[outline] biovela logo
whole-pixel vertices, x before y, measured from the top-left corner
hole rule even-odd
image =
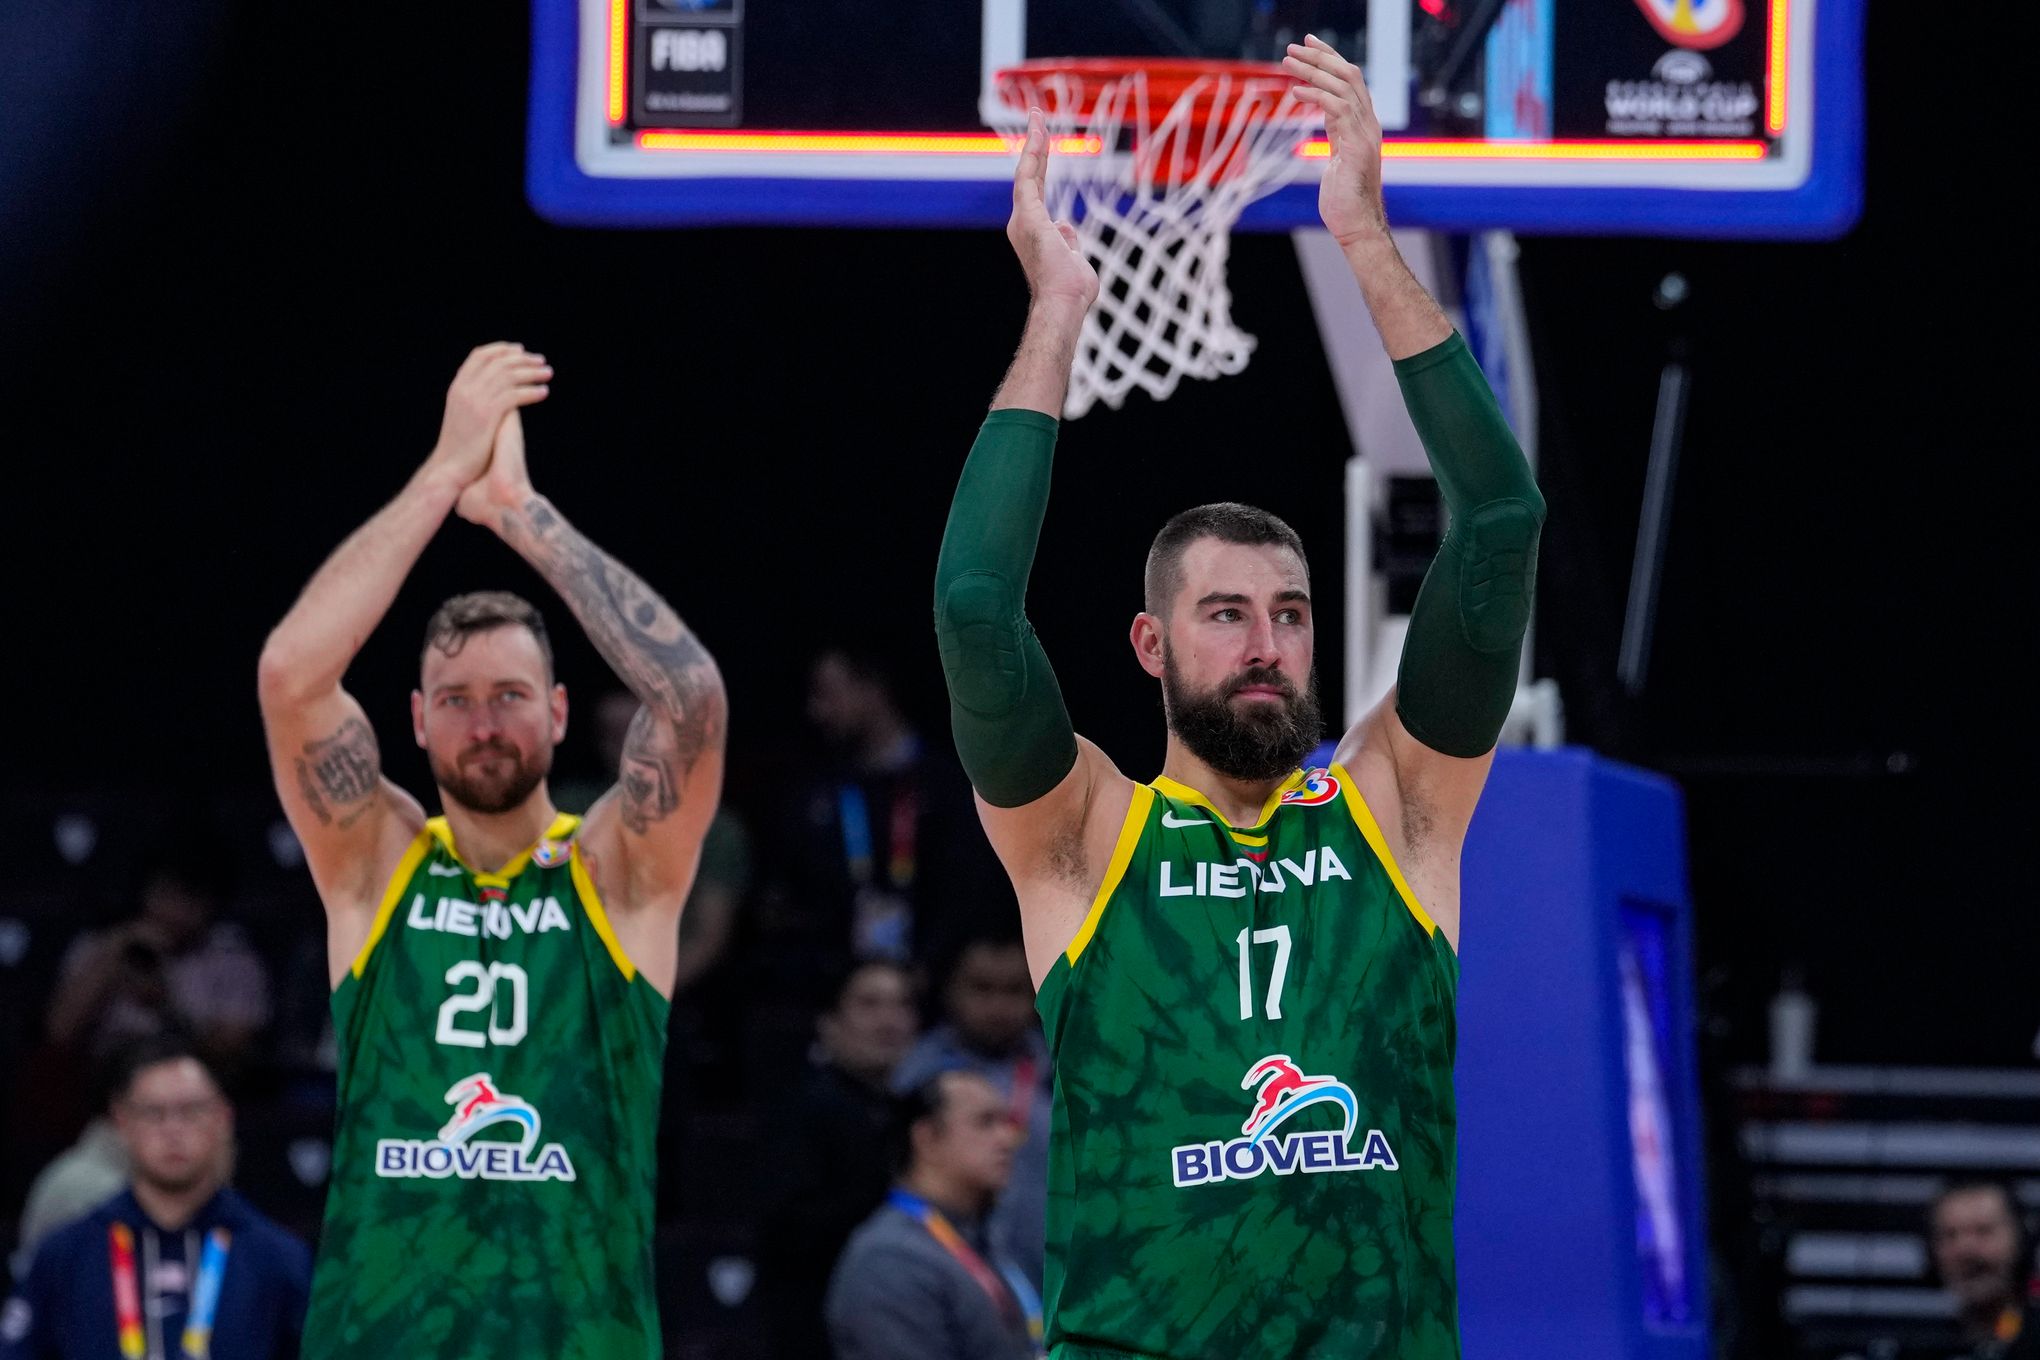
[[[1613,136],[1744,137],[1755,135],[1762,102],[1754,83],[1747,80],[1717,80],[1708,59],[1696,51],[1677,49],[1667,53],[1655,63],[1647,80],[1610,80],[1605,89],[1606,131]]]
[[[1181,1145],[1171,1149],[1173,1183],[1178,1189],[1233,1180],[1250,1180],[1268,1171],[1278,1175],[1398,1170],[1398,1162],[1384,1134],[1379,1129],[1366,1129],[1358,1152],[1353,1147],[1358,1129],[1358,1102],[1351,1086],[1331,1076],[1306,1075],[1287,1054],[1272,1054],[1252,1064],[1241,1084],[1243,1090],[1256,1090],[1256,1099],[1237,1139]],[[1301,1110],[1318,1105],[1333,1105],[1342,1115],[1342,1129],[1276,1135],[1276,1131]]]
[[[455,1111],[434,1139],[381,1139],[376,1148],[376,1174],[385,1178],[474,1179],[513,1181],[576,1180],[571,1159],[558,1142],[539,1146],[541,1119],[536,1109],[521,1097],[500,1091],[490,1073],[480,1071],[454,1084],[444,1097]],[[501,1125],[519,1135],[517,1141],[475,1140],[476,1133]]]

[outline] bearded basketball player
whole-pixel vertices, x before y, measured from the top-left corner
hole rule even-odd
[[[311,1360],[544,1356],[570,1360],[649,1360],[662,1354],[652,1268],[654,1154],[666,1017],[676,964],[678,918],[721,787],[726,700],[714,661],[658,593],[574,528],[529,481],[519,409],[546,396],[551,372],[541,356],[504,343],[474,350],[451,384],[439,443],[397,497],[338,547],[270,637],[260,660],[260,696],[275,784],[324,902],[339,1062],[339,1112],[325,1219],[303,1352]],[[449,599],[429,621],[409,714],[444,810],[434,818],[387,777],[364,708],[341,685],[346,670],[449,513],[491,530],[544,576],[639,703],[615,787],[581,819],[555,811],[546,778],[569,711],[539,611],[505,591]]]
[[[1138,784],[1072,728],[1048,661],[1023,612],[1072,355],[1099,284],[1071,229],[1042,206],[1047,138],[1038,112],[1030,120],[1008,232],[1032,290],[1024,338],[961,474],[937,568],[936,621],[959,752],[976,788],[982,821],[1014,884],[1055,1073],[1045,1299],[1048,1341],[1057,1360],[1455,1360],[1460,1355],[1452,1239],[1455,1142],[1453,1087],[1461,847],[1513,697],[1545,504],[1467,346],[1398,256],[1382,208],[1380,128],[1359,70],[1313,37],[1286,58],[1300,97],[1324,111],[1332,153],[1320,190],[1320,215],[1350,261],[1450,510],[1450,527],[1414,608],[1395,690],[1344,734],[1328,768],[1299,768],[1320,737],[1311,580],[1302,542],[1276,515],[1239,503],[1204,505],[1176,515],[1153,541],[1131,639],[1136,662],[1160,683],[1169,733],[1161,777]]]

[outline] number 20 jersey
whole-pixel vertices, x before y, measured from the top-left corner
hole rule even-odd
[[[1166,778],[1138,787],[1090,915],[1043,982],[1037,1002],[1055,1059],[1045,1300],[1051,1351],[1059,1360],[1455,1360],[1459,1353],[1452,1233],[1456,1120],[1452,1086],[1457,958],[1397,869],[1374,817],[1343,767],[1296,773],[1270,797],[1257,826],[1232,828],[1201,793]]]
[[[394,872],[366,943],[332,998],[338,1050],[338,1115],[330,1182],[303,1352],[307,1360],[459,1360],[542,1355],[558,1360],[648,1360],[661,1354],[652,1260],[656,1134],[667,1003],[619,948],[574,838],[579,820],[563,813],[539,842],[494,874],[478,873],[459,858],[444,819],[431,819]]]

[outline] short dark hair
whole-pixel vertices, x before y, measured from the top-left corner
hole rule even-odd
[[[1308,574],[1308,561],[1301,538],[1283,519],[1263,509],[1236,502],[1217,502],[1188,509],[1172,517],[1157,534],[1147,557],[1144,574],[1144,609],[1151,614],[1165,614],[1182,583],[1181,560],[1190,544],[1204,538],[1215,538],[1222,542],[1246,545],[1280,545],[1293,551]]]
[[[1017,927],[1017,920],[1013,929],[981,928],[960,938],[941,955],[936,973],[945,989],[953,984],[967,957],[976,951],[1003,951],[1017,949],[1024,953],[1025,942]]]
[[[217,1073],[199,1049],[183,1034],[171,1030],[139,1038],[108,1057],[104,1090],[110,1104],[126,1099],[141,1073],[154,1067],[184,1060],[196,1061],[216,1089],[224,1090]]]
[[[892,1103],[892,1117],[888,1141],[892,1169],[895,1175],[903,1175],[910,1167],[913,1155],[913,1130],[924,1122],[940,1121],[946,1113],[950,1099],[948,1078],[959,1075],[974,1075],[968,1066],[957,1063],[940,1069],[913,1087],[896,1094]]]
[[[534,636],[543,657],[548,681],[554,677],[554,658],[544,619],[534,604],[509,591],[480,591],[457,595],[445,601],[432,615],[425,629],[424,651],[435,649],[450,657],[458,654],[469,637],[505,626],[524,627]]]
[[[1936,1193],[1931,1203],[1930,1214],[1937,1213],[1944,1203],[1955,1196],[1984,1191],[1994,1192],[2000,1196],[2009,1214],[2016,1220],[2020,1213],[2019,1204],[2012,1186],[2008,1181],[1996,1177],[1981,1175],[1963,1175],[1949,1178]]]
[[[855,958],[834,968],[824,981],[819,998],[822,1014],[833,1015],[841,1011],[850,989],[857,979],[867,970],[878,968],[893,972],[901,978],[911,994],[917,989],[917,978],[913,969],[903,962],[887,957],[874,956]]]

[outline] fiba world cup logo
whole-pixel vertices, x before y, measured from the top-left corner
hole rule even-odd
[[[1636,0],[1638,6],[1663,38],[1676,46],[1696,50],[1712,49],[1726,43],[1742,30],[1744,19],[1744,0]]]
[[[1281,804],[1289,806],[1317,807],[1329,804],[1339,796],[1341,788],[1340,781],[1326,770],[1318,769],[1307,772],[1299,786],[1284,793],[1280,800]]]

